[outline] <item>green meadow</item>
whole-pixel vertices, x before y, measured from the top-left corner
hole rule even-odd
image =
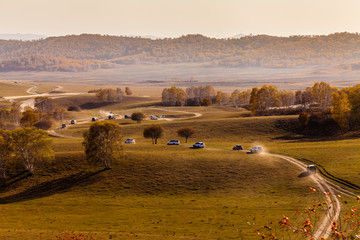
[[[283,138],[293,134],[276,127],[276,122],[293,116],[251,117],[247,110],[216,106],[206,107],[163,107],[158,105],[159,98],[126,97],[124,103],[90,108],[80,112],[67,112],[67,123],[72,119],[82,119],[81,124],[72,125],[59,130],[60,122],[52,129],[57,133],[71,138],[51,136],[56,160],[38,165],[34,176],[27,176],[18,165],[10,167],[8,186],[0,188],[0,239],[54,239],[57,234],[68,232],[83,233],[101,239],[260,239],[254,230],[281,219],[283,215],[289,216],[295,223],[304,221],[296,213],[296,209],[304,209],[322,197],[311,193],[308,188],[314,184],[310,178],[298,177],[304,170],[276,157],[246,153],[253,145],[262,145],[269,152],[278,153],[321,164],[328,172],[337,177],[359,185],[359,152],[360,140],[355,138],[338,140],[295,138]],[[122,115],[140,111],[148,115],[165,115],[170,120],[145,120],[140,124],[128,119],[116,119],[123,129],[123,138],[136,138],[136,144],[123,145],[123,158],[114,164],[111,170],[104,171],[102,165],[91,165],[86,161],[82,144],[82,134],[89,128],[91,116],[107,117],[101,111]],[[156,146],[142,136],[143,128],[152,124],[161,124],[166,131]],[[88,95],[55,99],[58,104],[69,105],[90,102],[93,97]],[[197,131],[187,142],[176,135],[177,128],[192,126]],[[206,145],[206,149],[191,149],[192,143],[202,140]],[[172,139],[181,139],[181,146],[169,146],[165,143]],[[233,152],[232,145],[242,144],[246,150]]]

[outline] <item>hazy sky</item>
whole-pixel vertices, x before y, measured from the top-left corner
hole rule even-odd
[[[52,36],[87,33],[94,33],[114,35],[153,35],[163,37],[175,37],[187,34],[198,33],[212,37],[228,37],[239,34],[265,34],[286,36],[291,35],[300,35],[326,34],[336,32],[360,32],[360,0],[0,0],[0,34],[19,33],[31,33]]]

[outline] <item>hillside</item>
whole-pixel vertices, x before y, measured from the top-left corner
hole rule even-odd
[[[335,64],[350,64],[360,61],[360,35],[346,32],[320,36],[301,36],[279,37],[265,35],[247,36],[241,38],[225,39],[210,38],[200,35],[189,35],[176,38],[159,39],[153,40],[149,38],[93,35],[88,34],[53,37],[32,41],[0,40],[0,71],[19,71],[26,70],[49,71],[84,71],[99,68],[116,67],[108,63],[117,64],[172,63],[202,63],[209,67],[215,66],[236,67],[249,67],[284,68],[312,66],[325,66]],[[27,59],[39,58],[39,54],[43,60],[43,65],[37,65],[33,67]],[[53,61],[58,58],[62,58],[62,67],[54,67]],[[91,63],[78,63],[85,60],[91,60]],[[108,64],[98,62],[94,63],[95,60],[106,61]],[[84,67],[70,67],[77,64]]]

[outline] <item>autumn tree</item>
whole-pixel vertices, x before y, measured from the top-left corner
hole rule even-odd
[[[24,112],[23,111],[23,115],[20,121],[20,124],[25,127],[29,127],[32,126],[39,120],[38,113],[36,113],[33,109],[29,109]]]
[[[191,103],[188,105],[200,105],[204,98],[213,99],[216,95],[215,89],[210,85],[206,86],[190,87],[186,89],[186,92],[188,96],[188,103]]]
[[[281,106],[286,107],[293,105],[295,102],[295,96],[294,92],[291,91],[281,90],[279,94],[280,94],[280,98]]]
[[[187,94],[186,93],[182,88],[176,87],[170,87],[172,88],[167,88],[163,89],[162,96],[162,103],[166,106],[182,106],[186,105],[187,98]]]
[[[348,95],[344,92],[334,92],[332,95],[332,102],[331,115],[332,117],[338,124],[342,129],[347,129],[349,126],[350,115],[351,107],[348,97]]]
[[[140,123],[144,120],[142,119],[145,119],[145,114],[144,114],[141,112],[135,112],[131,115],[131,119],[138,122],[139,123]]]
[[[216,103],[217,103],[221,106],[222,106],[228,103],[229,99],[229,95],[227,93],[223,93],[225,92],[218,90],[220,91],[217,91],[216,99]]]
[[[201,106],[208,106],[212,105],[212,103],[211,99],[207,98],[204,98],[200,103]]]
[[[153,144],[157,144],[157,140],[162,137],[164,132],[164,128],[162,126],[158,125],[154,125],[146,127],[145,127],[143,132],[143,136],[146,138],[151,138]]]
[[[49,99],[51,98],[44,96],[46,97],[37,97],[33,100],[35,101],[34,105],[39,111],[41,113],[51,114],[54,110],[56,106],[52,99]]]
[[[128,87],[126,87],[125,90],[126,95],[130,96],[131,94],[132,96],[132,92],[130,88]]]
[[[32,127],[27,127],[12,131],[12,141],[14,149],[15,158],[20,160],[23,164],[26,170],[33,174],[35,173],[35,165],[40,162],[44,160],[50,160],[54,158],[54,153],[52,149],[50,144],[51,140],[47,135],[46,131]]]
[[[188,139],[189,138],[195,133],[195,129],[191,127],[181,127],[183,128],[179,128],[177,132],[178,136],[183,137],[186,139],[186,143]]]
[[[360,84],[350,88],[349,90],[348,97],[350,103],[351,109],[351,120],[354,125],[359,125],[360,123]]]
[[[19,124],[21,118],[22,112],[21,113],[21,108],[20,104],[13,102],[15,103],[12,103],[9,113],[8,117],[10,122],[15,124]]]
[[[320,109],[325,110],[330,108],[332,103],[332,93],[336,90],[332,88],[331,88],[329,84],[324,82],[319,82],[321,83],[315,82],[312,88],[312,95],[313,101],[319,104]]]
[[[312,92],[312,88],[311,87],[307,87],[305,90],[301,90],[295,91],[295,104],[301,104],[305,108],[310,104],[313,102]]]
[[[98,89],[96,92],[96,96],[100,101],[105,102],[122,102],[124,93],[123,92],[120,88],[113,89],[109,88],[107,89]]]
[[[268,85],[264,85],[259,89],[256,87],[253,88],[251,92],[250,102],[251,106],[250,110],[254,113],[261,115],[263,115],[268,108],[276,107],[280,106],[280,96],[279,92],[277,88],[271,85],[267,86]]]
[[[86,158],[91,162],[96,163],[100,162],[105,165],[105,169],[111,169],[111,166],[114,161],[119,161],[122,156],[122,148],[121,144],[122,140],[122,134],[121,127],[116,123],[112,121],[107,121],[103,122],[95,122],[90,125],[90,129],[84,133],[84,140],[83,144],[85,149]]]
[[[9,131],[3,130],[0,129],[0,153],[1,151],[0,158],[0,178],[2,181],[4,186],[6,182],[6,167],[7,163],[10,159],[13,149],[12,141],[11,138],[11,134]]]
[[[54,120],[58,121],[63,122],[65,117],[66,110],[67,109],[58,107],[54,110],[53,114]]]

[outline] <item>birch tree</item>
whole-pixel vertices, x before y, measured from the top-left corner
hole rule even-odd
[[[2,179],[3,183],[3,185],[5,185],[6,179],[6,165],[11,156],[13,148],[13,146],[11,140],[11,133],[8,131],[2,130],[0,129],[0,174],[0,179]]]
[[[52,160],[54,157],[54,152],[50,144],[51,140],[47,135],[46,131],[32,127],[27,127],[12,131],[12,141],[14,150],[15,158],[21,160],[26,170],[33,174],[35,173],[35,168],[36,164],[42,161],[47,160]]]
[[[122,158],[123,154],[121,142],[122,142],[122,134],[121,127],[116,123],[112,121],[107,121],[105,122],[95,122],[91,124],[89,131],[84,133],[84,140],[83,144],[85,148],[85,152],[87,160],[91,162],[96,163],[100,162],[104,165],[105,169],[111,169],[111,166],[114,161],[118,161]]]

